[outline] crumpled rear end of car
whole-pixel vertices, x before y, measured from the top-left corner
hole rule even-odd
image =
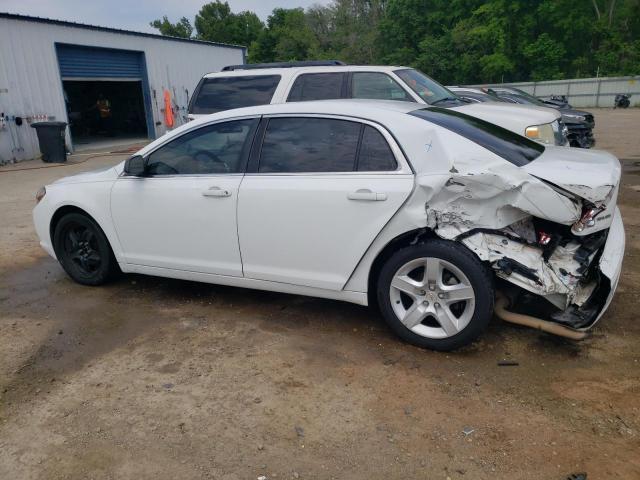
[[[618,282],[624,251],[624,227],[616,204],[621,166],[616,158],[605,152],[549,148],[538,159],[520,168],[499,160],[453,159],[449,178],[441,178],[441,188],[433,188],[433,177],[418,180],[427,190],[426,208],[429,227],[442,238],[460,241],[493,269],[502,291],[509,299],[509,311],[541,320],[537,327],[562,334],[562,330],[544,327],[552,323],[570,331],[582,332],[592,327],[608,307]]]

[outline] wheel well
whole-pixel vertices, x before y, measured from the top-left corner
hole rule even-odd
[[[54,214],[51,219],[49,231],[52,244],[53,246],[55,228],[62,217],[70,213],[78,213],[86,216],[95,222],[95,219],[85,211],[80,208],[73,206],[68,205],[59,208]]]
[[[373,262],[369,273],[368,284],[368,305],[377,308],[377,283],[380,271],[388,258],[395,252],[402,248],[419,243],[423,243],[426,239],[433,238],[437,238],[436,234],[431,230],[427,228],[421,228],[406,232],[392,239],[378,254]]]

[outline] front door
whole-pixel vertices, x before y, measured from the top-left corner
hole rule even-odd
[[[112,216],[127,263],[138,265],[221,275],[243,276],[237,235],[236,212],[238,193],[257,118],[218,123],[191,130],[156,149],[146,157],[147,176],[143,177],[123,176],[116,181],[111,197]]]
[[[238,207],[238,222],[241,251],[245,277],[336,290],[341,289],[376,236],[407,198],[413,187],[413,174],[389,145],[390,136],[376,126],[337,118],[301,117],[276,117],[268,120],[258,159],[252,173],[247,173],[240,188]]]

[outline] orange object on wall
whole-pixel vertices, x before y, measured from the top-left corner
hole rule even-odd
[[[172,128],[174,125],[174,117],[171,102],[171,98],[169,90],[164,90],[164,115],[165,123],[168,128]]]

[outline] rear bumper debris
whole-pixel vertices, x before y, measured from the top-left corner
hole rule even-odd
[[[497,277],[520,289],[524,294],[512,295],[511,307],[515,313],[531,314],[525,303],[535,303],[535,297],[541,297],[548,301],[547,309],[539,308],[534,316],[543,321],[552,322],[577,332],[584,332],[593,326],[602,316],[610,304],[618,284],[624,255],[625,243],[624,229],[619,209],[615,208],[610,229],[592,235],[590,239],[565,238],[550,251],[523,238],[515,238],[505,232],[478,232],[461,240],[465,244],[493,268]]]

